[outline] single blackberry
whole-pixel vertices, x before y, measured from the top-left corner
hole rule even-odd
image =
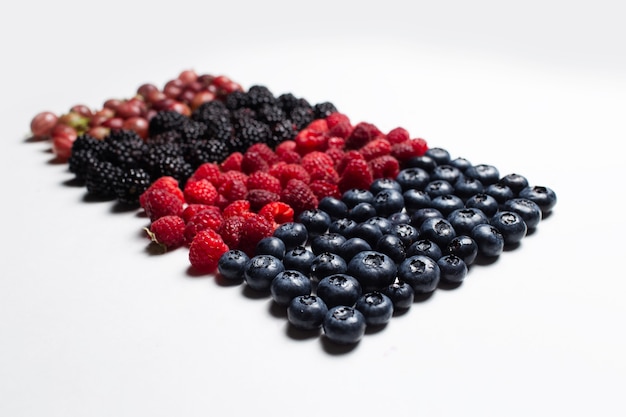
[[[168,158],[172,159],[183,158],[183,154],[182,147],[179,142],[171,142],[161,145],[148,143],[144,155],[142,166],[149,174],[154,179],[166,175],[163,170],[162,162]]]
[[[115,198],[115,186],[121,174],[121,169],[109,161],[97,161],[88,168],[86,173],[85,182],[88,194],[101,198]]]
[[[182,155],[177,156],[168,156],[158,162],[158,171],[161,173],[160,176],[170,176],[176,179],[181,187],[185,184],[187,179],[193,174],[194,168],[190,163],[186,161]]]
[[[260,120],[270,125],[283,121],[285,118],[285,114],[279,105],[275,104],[269,104],[267,103],[260,106],[257,112]]]
[[[285,119],[281,121],[272,125],[271,129],[272,133],[271,144],[267,144],[273,147],[282,142],[286,140],[293,140],[297,134],[297,131],[294,127],[293,123],[289,119]]]
[[[187,117],[182,114],[175,111],[167,110],[158,112],[150,119],[149,124],[148,130],[149,136],[153,136],[170,130],[175,130],[184,124],[188,119]]]
[[[146,150],[145,143],[141,137],[134,130],[116,130],[104,139],[105,148],[103,154],[103,158],[124,169],[138,167]]]
[[[207,123],[211,118],[218,117],[230,117],[230,110],[226,105],[226,104],[218,100],[211,100],[213,101],[206,102],[202,104],[192,112],[191,119],[195,121],[203,122]]]
[[[231,138],[234,128],[230,116],[218,115],[209,118],[204,121],[207,127],[206,134],[206,138],[212,138],[217,139],[221,141],[227,141]]]
[[[240,137],[246,146],[246,148],[255,143],[267,143],[272,137],[272,133],[270,127],[266,124],[260,121],[251,119],[237,127],[236,132],[236,136]]]
[[[180,131],[174,130],[163,132],[152,136],[148,136],[145,143],[151,144],[162,145],[170,143],[180,142],[182,136]]]
[[[75,141],[72,146],[72,150],[70,158],[68,160],[68,168],[70,172],[74,174],[77,180],[84,182],[88,168],[93,165],[96,161],[101,160],[104,150],[106,146],[104,142],[87,135],[80,135]]]
[[[258,117],[256,111],[247,107],[245,107],[232,111],[231,116],[231,120],[234,126],[237,126],[250,120],[256,120]]]
[[[245,152],[249,146],[241,137],[234,135],[233,135],[229,141],[227,143],[228,148],[230,153],[238,152],[245,153]]]
[[[83,134],[78,136],[72,145],[72,152],[86,149],[90,150],[96,148],[103,143],[102,140],[93,137],[87,134]]]
[[[148,172],[140,168],[131,168],[131,169],[123,171],[114,186],[114,191],[118,201],[124,205],[135,206],[139,204],[139,197],[150,185],[152,181]]]
[[[264,104],[275,104],[277,99],[272,93],[266,86],[259,85],[255,85],[250,87],[247,93],[249,103],[249,107],[256,109],[260,108]]]
[[[310,123],[315,119],[314,109],[310,106],[304,106],[300,105],[291,110],[289,114],[289,118],[295,126],[297,130],[302,130]]]
[[[323,102],[321,103],[315,104],[313,108],[314,112],[314,117],[317,119],[324,118],[338,111],[336,107],[332,103],[328,102]]]
[[[207,125],[205,123],[191,120],[188,120],[185,124],[181,126],[180,130],[181,136],[181,142],[185,143],[197,141],[205,137],[207,133],[208,129]]]
[[[234,91],[226,96],[224,103],[227,108],[232,111],[238,109],[245,107],[249,107],[250,103],[249,98],[247,93],[243,91]]]
[[[227,142],[216,139],[209,139],[197,142],[195,142],[193,147],[187,150],[184,158],[195,168],[206,162],[215,162],[219,163],[226,159],[231,153]]]

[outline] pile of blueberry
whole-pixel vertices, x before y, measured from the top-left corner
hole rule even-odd
[[[426,297],[442,285],[459,285],[468,273],[468,267],[480,258],[492,258],[500,255],[506,247],[515,247],[556,205],[556,195],[550,187],[530,186],[525,176],[515,174],[501,175],[493,165],[473,165],[464,158],[453,159],[444,148],[431,148],[422,156],[413,158],[395,178],[376,179],[369,189],[349,189],[340,198],[324,197],[316,208],[301,213],[295,221],[280,225],[271,236],[260,241],[252,258],[238,250],[229,250],[219,259],[218,272],[224,279],[243,282],[253,290],[268,292],[275,303],[285,308],[289,323],[299,329],[322,330],[326,339],[339,344],[353,344],[361,340],[367,327],[383,327],[397,311],[409,309],[417,297]]]

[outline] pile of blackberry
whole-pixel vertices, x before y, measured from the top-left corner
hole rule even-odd
[[[254,85],[246,91],[235,91],[218,100],[208,101],[196,108],[189,117],[175,111],[160,111],[149,120],[148,137],[144,140],[135,131],[115,130],[102,140],[96,139],[85,134],[78,137],[72,147],[72,154],[68,161],[70,171],[74,174],[77,181],[84,183],[90,196],[102,199],[114,199],[125,205],[136,206],[140,195],[153,182],[161,176],[170,176],[178,180],[181,187],[201,164],[207,162],[221,162],[234,152],[243,152],[254,143],[264,143],[273,148],[283,141],[293,139],[297,133],[314,120],[325,117],[338,110],[331,102],[312,103],[289,92],[276,96],[266,86]]]
[[[416,300],[425,299],[440,287],[454,287],[462,284],[474,262],[498,258],[505,249],[514,249],[552,210],[557,200],[553,190],[543,186],[532,186],[524,176],[517,174],[502,175],[494,165],[474,165],[464,158],[452,159],[446,149],[429,148],[424,155],[411,159],[395,178],[377,178],[368,189],[349,189],[340,198],[324,197],[316,208],[302,212],[295,221],[280,225],[271,236],[260,240],[252,257],[239,250],[226,251],[219,260],[218,272],[224,279],[243,283],[254,290],[268,293],[276,304],[285,309],[288,322],[299,330],[321,332],[329,341],[340,344],[353,344],[359,342],[367,329],[385,326],[396,312],[407,311]]]

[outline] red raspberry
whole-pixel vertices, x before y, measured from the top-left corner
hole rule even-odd
[[[223,172],[232,171],[241,171],[241,165],[243,158],[243,154],[240,152],[234,152],[227,157],[220,165],[220,167]]]
[[[188,204],[184,209],[181,216],[186,223],[195,215],[202,211],[209,210],[216,212],[217,214],[221,214],[220,208],[214,205],[196,204]]]
[[[189,259],[193,268],[201,272],[213,272],[217,267],[220,256],[229,250],[229,248],[218,233],[211,229],[206,229],[196,234],[189,247]]]
[[[186,241],[190,243],[198,232],[208,229],[218,230],[223,220],[221,213],[211,210],[206,210],[198,213],[187,222],[184,233]]]
[[[296,144],[296,150],[300,155],[304,155],[308,153],[316,150],[323,151],[327,148],[327,137],[324,133],[314,130],[306,128],[299,132],[296,136],[295,140]]]
[[[369,168],[368,163],[362,159],[352,159],[347,165],[341,174],[341,176],[338,184],[341,194],[350,189],[369,189],[373,179],[372,173]]]
[[[336,137],[344,139],[344,140],[350,136],[354,129],[350,123],[345,122],[341,122],[331,128],[328,133],[329,136]]]
[[[179,184],[177,180],[173,177],[169,176],[161,176],[151,184],[145,192],[140,195],[139,200],[141,207],[145,209],[145,205],[147,196],[151,191],[159,189],[167,191],[175,195],[184,203],[184,198],[183,191],[179,188]]]
[[[253,144],[248,148],[246,152],[256,152],[260,154],[263,158],[270,166],[279,160],[277,154],[265,143],[260,142]]]
[[[298,179],[290,179],[281,193],[281,201],[289,205],[293,208],[295,216],[297,216],[305,210],[316,208],[318,204],[318,199],[306,183]]]
[[[248,191],[260,189],[268,191],[275,193],[279,193],[282,189],[281,184],[279,179],[270,174],[266,172],[253,172],[247,179],[246,184]]]
[[[248,200],[242,199],[243,200],[238,200],[231,203],[225,208],[222,213],[225,219],[229,217],[236,216],[242,216],[246,213],[250,212],[251,205]]]
[[[336,166],[337,167],[345,155],[345,152],[343,151],[343,147],[330,147],[324,152],[328,155],[333,159],[335,167]]]
[[[261,239],[272,235],[275,229],[273,223],[269,219],[262,215],[258,214],[255,214],[244,221],[239,244],[240,249],[250,256],[254,256],[256,246]]]
[[[335,184],[339,181],[339,175],[337,171],[332,166],[324,169],[318,169],[311,172],[310,178],[311,182],[322,180],[330,183]]]
[[[393,129],[387,133],[386,138],[391,144],[400,143],[410,139],[410,137],[409,132],[405,129],[401,127],[398,127]]]
[[[320,200],[327,196],[334,197],[340,199],[341,195],[337,182],[333,183],[321,180],[315,180],[310,183],[309,186],[313,193],[314,193],[318,200]]]
[[[285,140],[280,143],[276,146],[275,151],[276,155],[280,157],[284,152],[292,152],[296,150],[296,142],[292,140]]]
[[[252,151],[248,151],[244,153],[241,165],[241,171],[247,174],[258,171],[263,171],[267,172],[270,166],[261,153]]]
[[[262,207],[257,214],[264,216],[276,224],[279,224],[291,222],[294,220],[294,212],[292,208],[288,204],[281,202],[272,202]]]
[[[152,222],[159,218],[168,215],[181,216],[183,209],[183,202],[179,197],[179,196],[171,192],[160,189],[155,189],[149,192],[145,192],[143,209]]]
[[[301,158],[300,154],[295,151],[283,151],[280,155],[280,161],[287,163],[300,163]]]
[[[248,190],[244,182],[240,180],[229,179],[220,186],[218,190],[219,194],[225,197],[228,201],[232,202],[238,200],[245,199],[248,192]]]
[[[281,200],[280,199],[280,194],[271,191],[260,189],[255,189],[249,191],[246,198],[250,203],[251,208],[253,211],[257,211],[267,204]]]
[[[372,175],[374,179],[383,178],[388,178],[395,179],[399,173],[400,167],[398,160],[392,156],[388,155],[384,155],[374,159],[368,162]]]
[[[184,196],[187,203],[192,204],[200,204],[213,205],[216,201],[218,196],[218,192],[213,184],[207,179],[203,179],[195,181],[187,181],[187,182],[184,188]]]
[[[302,165],[296,164],[280,164],[279,162],[274,170],[270,172],[280,181],[282,187],[284,188],[289,181],[293,179],[297,179],[306,183],[310,182],[310,175],[307,171]]]
[[[356,160],[360,160],[365,161],[365,160],[362,154],[356,150],[352,150],[345,152],[343,158],[341,159],[337,165],[337,171],[341,176],[345,168],[351,161]]]
[[[181,217],[172,215],[167,215],[157,219],[149,225],[151,226],[145,229],[151,240],[165,249],[172,249],[181,246],[185,243],[185,238],[184,234],[185,226],[185,222]]]
[[[248,175],[240,171],[236,171],[232,170],[230,171],[224,172],[221,177],[221,181],[219,185],[220,185],[227,181],[228,180],[237,180],[241,181],[245,183],[247,182]]]
[[[392,145],[391,155],[395,157],[400,163],[405,162],[414,157],[418,156],[422,156],[426,152],[427,148],[426,142],[422,139],[411,139],[406,141]]]
[[[349,149],[359,149],[369,142],[375,139],[380,137],[384,137],[384,134],[373,124],[365,122],[360,122],[355,126],[350,134],[346,139],[346,147]]]
[[[390,142],[383,138],[379,138],[371,141],[361,148],[359,151],[364,157],[367,162],[377,157],[385,155],[389,155],[391,152],[391,146]]]
[[[317,170],[323,170],[329,167],[334,167],[334,162],[332,158],[324,152],[318,151],[313,151],[301,157],[302,158],[300,163],[306,171],[310,173]]]
[[[328,145],[329,149],[332,148],[338,148],[343,149],[345,146],[345,139],[341,137],[334,136],[330,136],[328,140]]]
[[[321,133],[325,133],[327,132],[329,128],[328,123],[325,119],[315,119],[307,126],[306,127],[307,129]]]
[[[327,123],[328,128],[331,129],[335,126],[341,123],[344,123],[351,124],[350,120],[348,116],[344,114],[339,112],[335,112],[327,116],[325,119]]]
[[[211,163],[207,162],[200,165],[194,172],[188,181],[195,181],[199,180],[204,179],[208,180],[211,184],[215,185],[219,184],[220,180],[220,176],[222,175],[220,168],[216,163]]]
[[[245,222],[244,216],[234,215],[224,219],[219,229],[219,233],[222,237],[225,243],[232,249],[238,249],[241,237],[242,232]]]
[[[215,203],[215,206],[222,210],[230,204],[230,201],[226,199],[226,197],[220,194],[218,194],[218,197]]]

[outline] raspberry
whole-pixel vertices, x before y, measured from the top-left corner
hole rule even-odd
[[[253,211],[257,211],[267,204],[281,200],[280,199],[280,194],[271,191],[260,189],[255,189],[249,191],[246,198],[250,203],[251,208]]]
[[[331,183],[327,181],[321,180],[315,180],[310,183],[309,186],[311,190],[316,196],[319,202],[325,197],[333,197],[339,199],[341,198],[341,193],[339,192],[339,188],[336,182]]]
[[[240,152],[233,152],[221,163],[220,167],[223,172],[232,171],[241,171],[241,165],[243,158],[243,154]]]
[[[148,193],[154,190],[164,190],[169,192],[175,195],[179,198],[181,202],[184,202],[184,196],[182,191],[179,187],[179,183],[174,177],[168,176],[162,176],[156,180],[140,195],[139,200],[141,207],[145,209],[145,205]]]
[[[398,127],[393,129],[387,133],[386,138],[391,144],[400,143],[410,139],[410,137],[409,132],[405,129],[401,127]]]
[[[185,222],[181,217],[172,215],[167,215],[159,218],[150,224],[150,227],[145,229],[151,240],[165,249],[172,249],[181,246],[185,243],[185,238],[184,234],[185,226]]]
[[[372,174],[366,161],[362,159],[352,159],[347,165],[341,174],[341,177],[338,184],[340,192],[343,193],[350,189],[369,189],[370,186],[373,180]]]
[[[282,187],[279,179],[273,176],[266,172],[254,172],[247,178],[246,185],[249,191],[259,189],[269,191],[275,193],[280,193]]]
[[[322,180],[323,181],[335,184],[339,181],[339,175],[337,171],[332,166],[324,169],[318,169],[311,172],[310,178],[311,182]]]
[[[421,156],[425,153],[428,148],[425,140],[421,139],[411,139],[406,141],[392,145],[391,151],[391,155],[395,157],[400,163],[407,161],[412,158],[417,156]]]
[[[359,122],[354,128],[350,134],[346,139],[346,147],[349,149],[358,149],[362,147],[366,144],[375,139],[380,137],[384,137],[384,134],[374,125],[370,123],[364,122]]]
[[[240,171],[231,170],[231,171],[224,172],[220,178],[220,184],[217,185],[218,187],[228,180],[237,180],[241,181],[245,183],[247,182],[248,175]]]
[[[296,150],[300,155],[304,155],[310,152],[318,150],[319,151],[324,151],[327,147],[327,137],[324,133],[314,130],[306,128],[299,132],[296,136],[295,140],[296,144]]]
[[[335,166],[337,167],[344,157],[345,156],[345,152],[343,151],[343,147],[330,147],[324,152],[332,158]]]
[[[326,120],[322,118],[323,119],[317,119],[308,124],[306,128],[320,133],[325,133],[327,132],[329,128],[328,124]]]
[[[318,199],[306,183],[298,179],[290,179],[281,193],[281,201],[290,205],[293,209],[296,216],[306,210],[316,208],[318,204]]]
[[[334,163],[333,159],[325,153],[320,151],[313,151],[301,157],[302,158],[300,164],[304,167],[306,171],[310,173],[317,170],[323,170],[329,167],[333,167]]]
[[[232,179],[229,179],[220,186],[218,190],[219,194],[225,197],[227,201],[232,202],[238,200],[245,199],[248,192],[247,188],[244,181]]]
[[[189,260],[193,268],[202,272],[212,272],[216,269],[220,257],[230,249],[223,240],[221,236],[215,231],[210,229],[206,229],[196,234],[189,247]]]
[[[190,204],[200,204],[213,205],[217,199],[218,193],[214,185],[207,179],[203,179],[195,181],[188,181],[184,188],[184,193],[185,201]]]
[[[335,136],[330,136],[328,140],[328,147],[331,148],[338,148],[343,149],[345,146],[345,139],[341,137]]]
[[[242,199],[243,200],[238,200],[231,203],[226,207],[224,209],[222,213],[225,219],[229,217],[236,216],[242,216],[246,213],[250,212],[251,205],[249,201]]]
[[[389,155],[385,155],[375,158],[368,162],[368,164],[372,173],[373,179],[384,178],[388,178],[395,179],[399,173],[400,169],[399,163],[397,159]]]
[[[224,241],[231,249],[235,249],[239,248],[239,245],[243,228],[245,223],[245,217],[237,215],[233,215],[224,219],[218,230]]]
[[[181,216],[183,209],[183,203],[177,194],[161,189],[154,189],[154,190],[144,192],[144,204],[142,207],[152,222],[163,216],[170,215]]]
[[[218,230],[223,220],[221,213],[215,210],[205,210],[198,213],[189,220],[185,225],[184,236],[187,242],[190,243],[198,232],[208,229]]]
[[[265,205],[259,210],[258,214],[263,216],[267,218],[276,224],[281,224],[291,222],[294,220],[294,210],[288,204],[281,202],[272,202]]]
[[[284,152],[294,152],[296,149],[296,142],[293,140],[285,140],[276,146],[275,151],[276,155],[280,157]]]
[[[379,138],[371,141],[361,148],[359,151],[364,157],[367,162],[377,157],[390,154],[391,152],[391,145],[389,141],[383,138]]]
[[[293,179],[296,179],[306,183],[310,182],[310,175],[307,171],[302,165],[296,164],[281,164],[279,163],[273,167],[274,169],[269,172],[277,178],[278,178],[283,188],[284,188],[289,181]]]
[[[331,129],[337,125],[343,123],[347,123],[349,126],[351,123],[349,117],[342,113],[336,112],[327,116],[325,119],[327,123],[328,128]]]
[[[279,157],[281,162],[299,164],[301,159],[301,158],[300,154],[295,151],[283,151]]]
[[[260,154],[263,158],[270,166],[274,163],[278,161],[279,159],[275,152],[265,143],[255,143],[248,148],[246,152],[256,152]]]
[[[206,162],[200,165],[196,169],[192,175],[188,180],[188,182],[204,179],[208,180],[211,184],[215,185],[219,184],[221,173],[220,166],[215,163]]]
[[[181,216],[186,223],[190,221],[192,217],[202,211],[208,210],[216,212],[217,214],[221,214],[221,210],[217,206],[213,205],[197,204],[188,204],[184,209]]]
[[[328,135],[334,137],[338,137],[344,139],[348,138],[352,134],[353,128],[351,124],[347,122],[341,122],[329,129]]]
[[[261,153],[252,151],[248,151],[244,153],[241,165],[241,171],[247,174],[258,171],[263,171],[267,172],[270,166]]]
[[[244,221],[239,244],[239,248],[249,256],[253,256],[257,245],[260,240],[273,234],[274,230],[273,222],[264,216],[259,214],[255,214]]]
[[[340,175],[341,175],[346,167],[351,161],[356,160],[365,160],[362,154],[356,150],[352,150],[345,152],[342,159],[338,162],[337,166],[337,170]]]

